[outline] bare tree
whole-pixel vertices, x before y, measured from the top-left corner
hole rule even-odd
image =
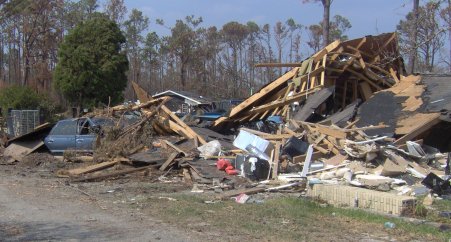
[[[330,42],[330,8],[333,1],[334,0],[303,0],[303,3],[315,2],[321,2],[321,3],[323,7],[323,18],[322,23],[323,29],[322,27],[323,43],[323,47],[327,46]]]
[[[286,43],[287,38],[289,31],[289,30],[286,25],[285,25],[280,21],[276,23],[274,27],[274,35],[277,49],[278,53],[278,62],[281,63],[282,63],[282,54],[284,47]],[[282,69],[280,66],[279,71],[279,75],[282,75]]]
[[[418,28],[419,8],[419,0],[413,0],[413,22],[412,41],[415,43],[417,43],[418,39]],[[416,44],[413,49],[410,53],[409,58],[409,69],[412,74],[414,72],[415,64],[417,56],[417,49]]]
[[[124,0],[108,0],[105,6],[105,12],[110,18],[112,20],[121,25],[126,13],[127,13],[127,9],[124,3]]]
[[[431,1],[424,6],[420,6],[418,9],[418,17],[417,26],[415,26],[415,13],[411,12],[407,15],[405,20],[401,20],[397,27],[397,29],[400,34],[401,47],[408,56],[413,51],[418,57],[415,62],[414,69],[415,71],[426,72],[433,72],[436,64],[436,55],[444,45],[443,38],[444,29],[440,29],[438,16],[440,7],[439,2]],[[418,35],[416,42],[412,37],[413,28],[417,28]]]
[[[441,10],[440,15],[444,21],[446,25],[446,27],[448,31],[448,37],[449,45],[448,49],[449,52],[447,64],[448,64],[449,71],[451,72],[451,0],[447,0],[447,5]]]

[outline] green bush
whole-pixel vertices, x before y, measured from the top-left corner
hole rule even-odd
[[[56,102],[53,101],[45,95],[36,93],[36,91],[29,87],[19,86],[15,85],[0,89],[0,106],[2,109],[4,117],[7,113],[8,108],[20,110],[30,110],[39,109],[46,114],[46,119],[52,119],[51,117],[54,113],[57,107]]]
[[[41,102],[41,98],[39,94],[38,94],[32,89],[28,87],[16,86],[10,86],[0,90],[0,105],[5,112],[8,108],[19,109],[36,109],[40,107]]]

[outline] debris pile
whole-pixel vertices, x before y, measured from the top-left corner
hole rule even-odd
[[[162,181],[171,175],[193,185],[193,192],[215,191],[218,200],[238,196],[236,200],[242,202],[248,199],[247,195],[260,192],[294,190],[327,200],[331,203],[371,209],[385,213],[404,214],[415,205],[415,196],[431,193],[444,197],[451,193],[449,178],[449,147],[451,135],[440,134],[449,128],[447,109],[436,105],[441,102],[446,108],[448,92],[434,88],[443,84],[444,77],[424,76],[406,76],[403,61],[398,52],[397,37],[394,32],[377,36],[369,36],[344,42],[336,41],[299,64],[292,64],[292,69],[230,110],[227,115],[214,121],[208,129],[203,126],[189,126],[165,106],[170,97],[153,98],[135,83],[131,83],[139,100],[138,104],[122,105],[93,112],[89,116],[109,117],[115,120],[115,126],[98,136],[92,164],[85,163],[78,168],[58,171],[59,176],[68,177],[74,182],[102,180],[133,173],[148,174]],[[129,125],[122,125],[123,121],[135,118],[135,122]],[[261,128],[261,122],[272,122],[265,129]]]

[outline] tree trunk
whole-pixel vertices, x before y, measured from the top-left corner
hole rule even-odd
[[[450,63],[451,61],[451,0],[448,0],[448,4],[447,8],[448,14],[447,13],[448,17],[447,23],[448,21],[448,27],[449,49],[449,53]],[[449,70],[451,73],[451,62],[449,65]]]
[[[182,89],[185,89],[186,83],[186,66],[185,62],[182,56],[181,67],[181,71],[180,75],[181,81]]]
[[[418,12],[419,4],[419,0],[414,0],[413,10],[414,16],[414,26],[412,39],[414,48],[410,51],[409,62],[409,67],[410,73],[414,73],[416,61],[417,53],[418,30],[418,24],[419,10]]]
[[[330,10],[331,0],[322,0],[323,8],[323,42],[323,47],[326,47],[330,42],[330,33],[329,35],[330,29]]]

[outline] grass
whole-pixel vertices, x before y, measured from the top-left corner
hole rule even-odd
[[[439,216],[438,213],[442,211],[451,211],[451,201],[449,200],[435,200],[432,207],[433,207],[434,210],[429,212],[426,217],[428,220],[436,222],[443,223],[447,224],[451,226],[451,219],[444,217]]]
[[[339,234],[354,233],[359,233],[359,229],[366,231],[370,234],[378,230],[396,237],[402,235],[404,239],[447,240],[451,237],[451,232],[440,232],[437,228],[426,225],[416,225],[397,218],[388,217],[359,210],[321,206],[315,202],[304,199],[294,198],[278,198],[265,200],[263,204],[238,204],[232,201],[227,201],[211,204],[204,203],[204,199],[197,195],[175,194],[170,196],[178,201],[168,201],[163,203],[156,198],[149,198],[147,202],[153,211],[164,211],[154,214],[170,223],[193,226],[200,224],[209,226],[209,230],[234,233],[236,235],[249,236],[254,239],[291,241],[303,238],[310,240],[321,240],[322,235],[324,240],[329,236],[345,236]],[[389,230],[383,227],[386,221],[394,222],[397,228]],[[446,208],[451,208],[451,203],[439,204]],[[345,239],[350,237],[342,237]]]

